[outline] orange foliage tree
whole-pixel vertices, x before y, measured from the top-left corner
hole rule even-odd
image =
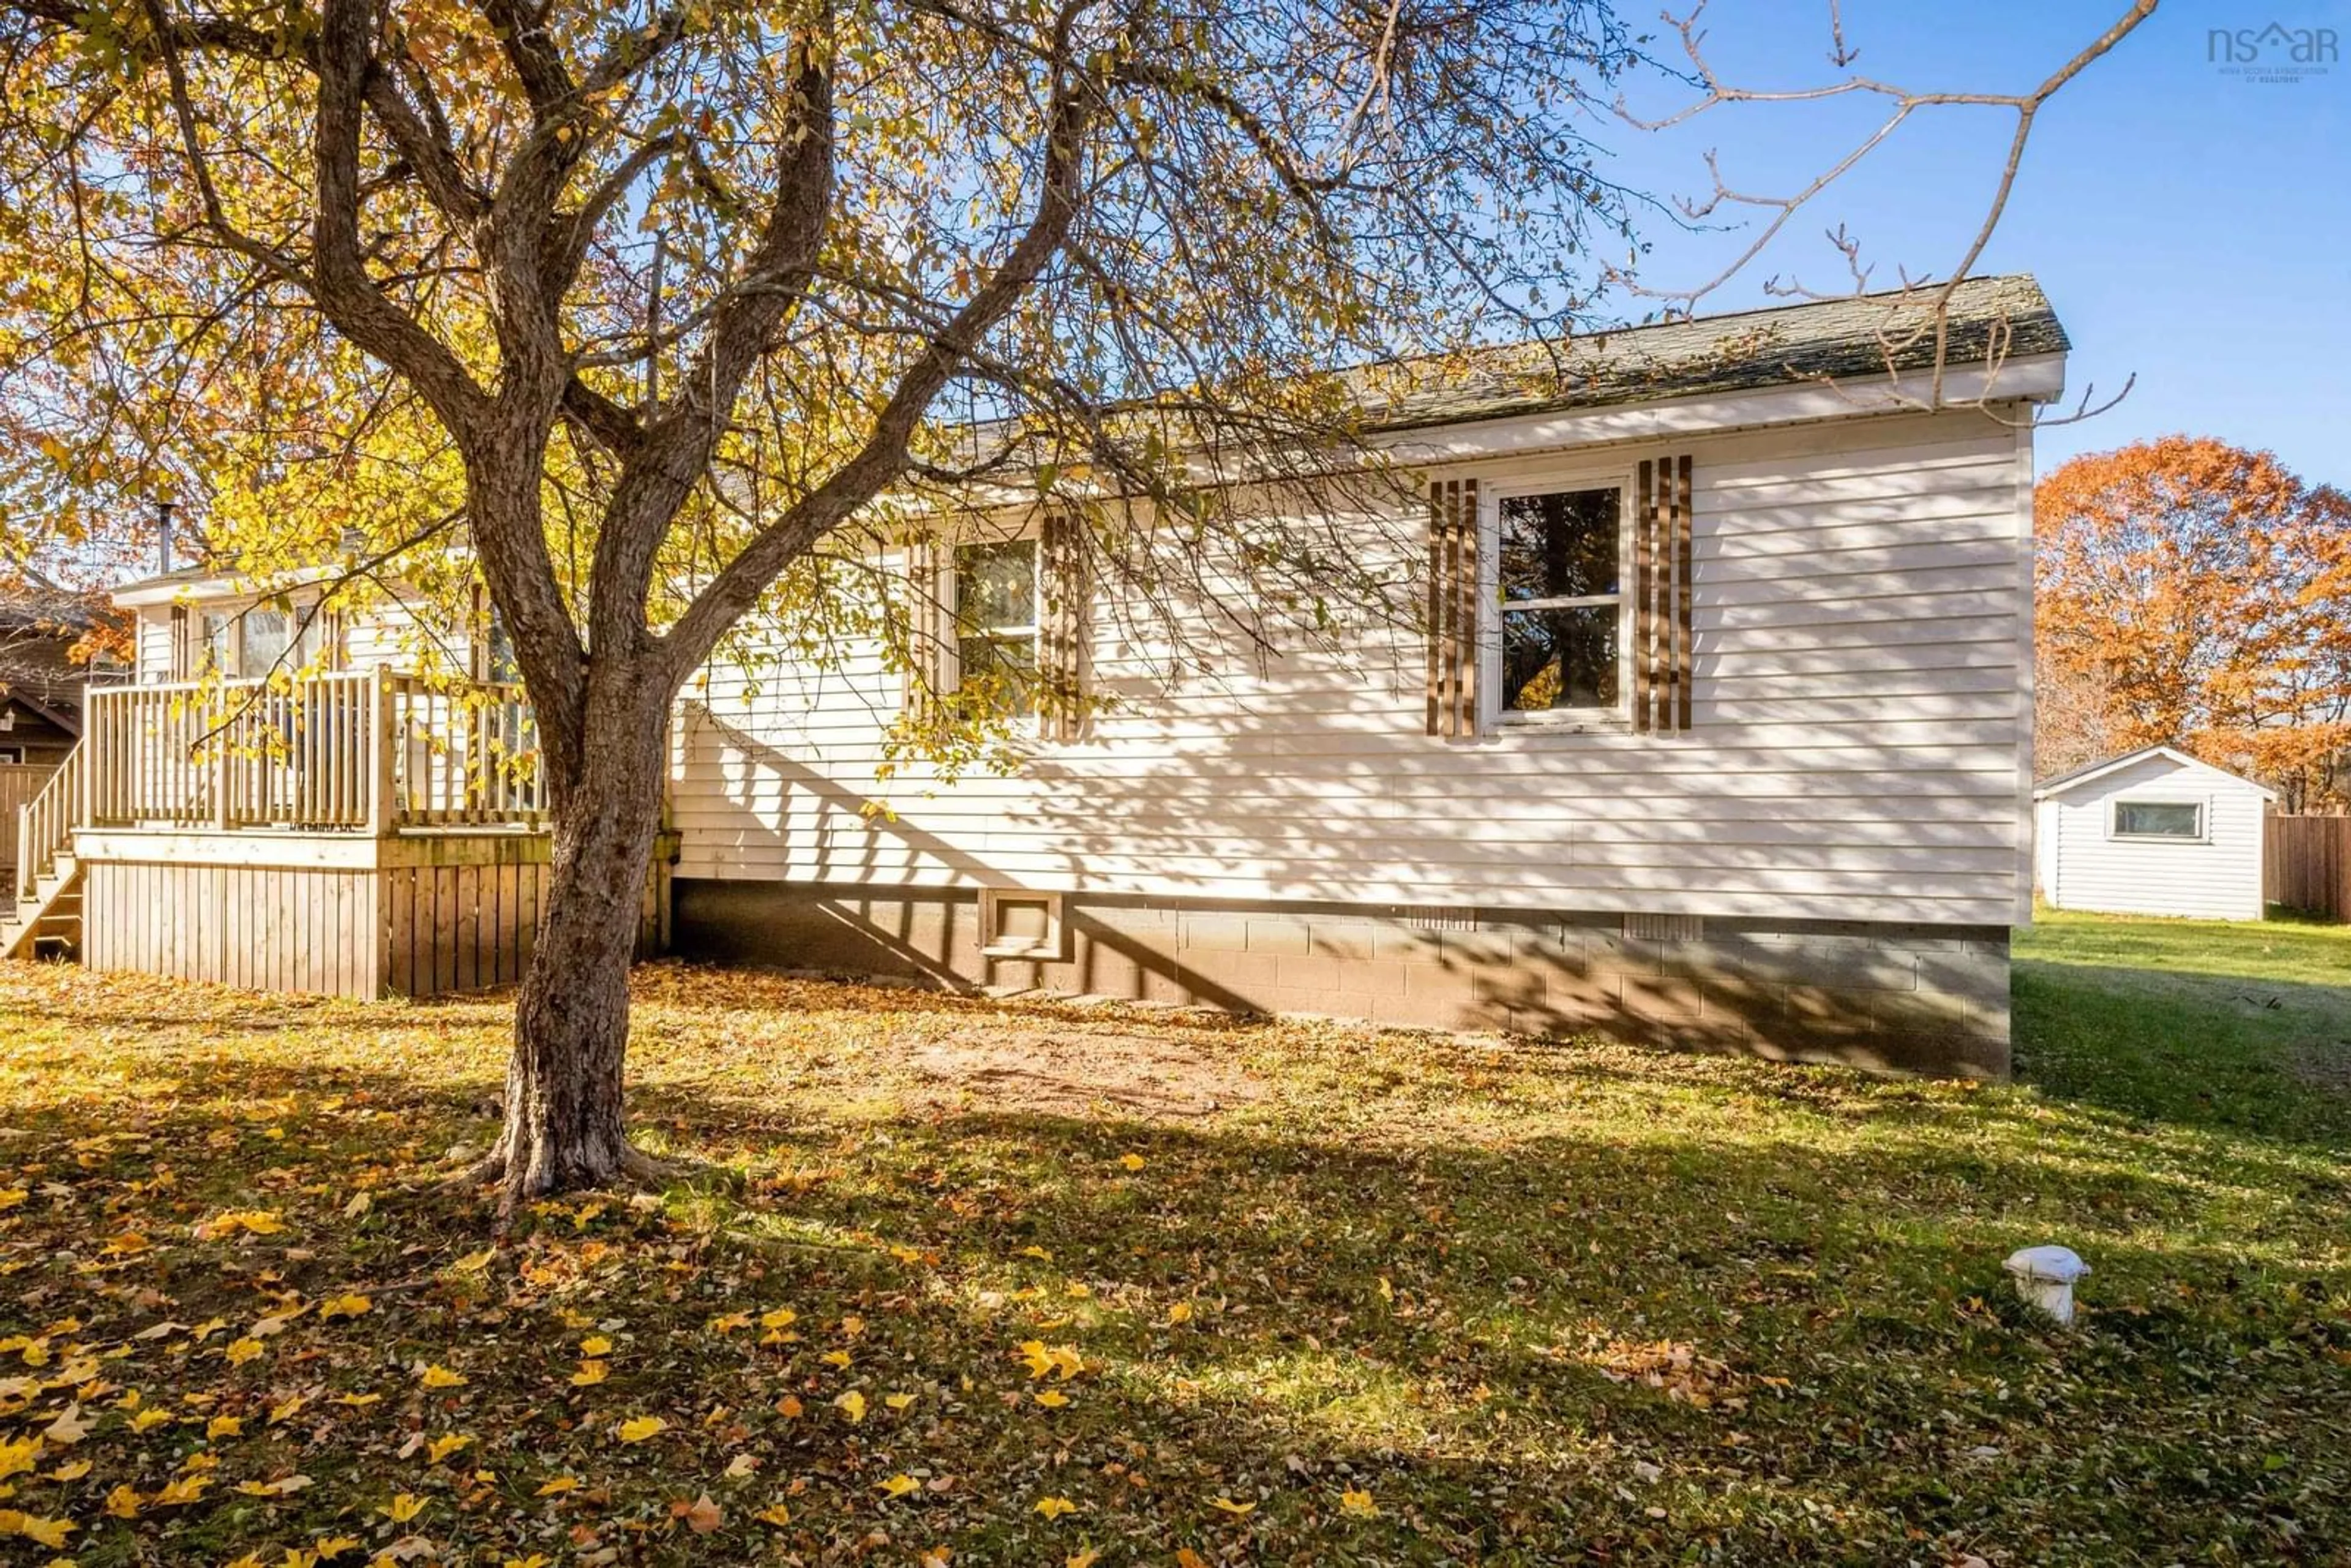
[[[2064,700],[2043,703],[2035,739],[2044,774],[2093,759],[2074,753],[2169,743],[2278,788],[2283,810],[2304,810],[2346,804],[2344,761],[2351,751],[2351,496],[2292,474],[2273,455],[2205,438],[2173,435],[2069,461],[2045,478],[2035,492],[2039,665],[2043,685]]]

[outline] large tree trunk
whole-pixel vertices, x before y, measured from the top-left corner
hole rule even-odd
[[[482,1173],[503,1176],[506,1206],[558,1191],[605,1184],[653,1165],[631,1148],[624,1134],[623,1068],[629,1024],[628,975],[640,928],[652,850],[657,835],[665,760],[665,703],[653,706],[640,694],[583,727],[586,744],[576,778],[555,780],[552,857],[533,955],[520,986],[501,1136]]]

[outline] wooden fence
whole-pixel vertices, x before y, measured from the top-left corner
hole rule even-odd
[[[10,900],[16,896],[15,871],[18,857],[17,843],[19,808],[32,801],[57,768],[55,764],[20,765],[0,765],[0,888]]]
[[[2266,819],[2263,843],[2263,903],[2340,919],[2351,919],[2351,815],[2272,815]]]

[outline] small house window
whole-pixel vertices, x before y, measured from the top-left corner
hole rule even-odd
[[[1038,545],[1033,538],[964,544],[955,549],[953,601],[959,688],[979,695],[1001,713],[1026,714],[1031,710],[1039,632]]]
[[[1622,544],[1623,491],[1610,486],[1500,496],[1497,503],[1495,568],[1499,640],[1499,707],[1505,716],[1617,707],[1621,690],[1623,599]]]
[[[0,746],[0,765],[13,766],[23,765],[26,761],[26,751],[24,747],[20,745]]]
[[[225,610],[207,610],[201,613],[197,675],[225,674],[232,671],[232,642],[236,618],[235,612]]]
[[[253,608],[244,612],[236,664],[236,674],[248,680],[269,676],[287,658],[292,643],[291,616],[285,610]]]
[[[2198,802],[2118,800],[2114,801],[2112,836],[2118,838],[2158,839],[2196,841],[2203,838],[2203,806]]]

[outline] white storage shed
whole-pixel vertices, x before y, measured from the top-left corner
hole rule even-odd
[[[2167,746],[2154,746],[2103,761],[2053,780],[2035,789],[2036,881],[2043,900],[2056,908],[2214,919],[2262,919],[2264,816],[2274,792]]]

